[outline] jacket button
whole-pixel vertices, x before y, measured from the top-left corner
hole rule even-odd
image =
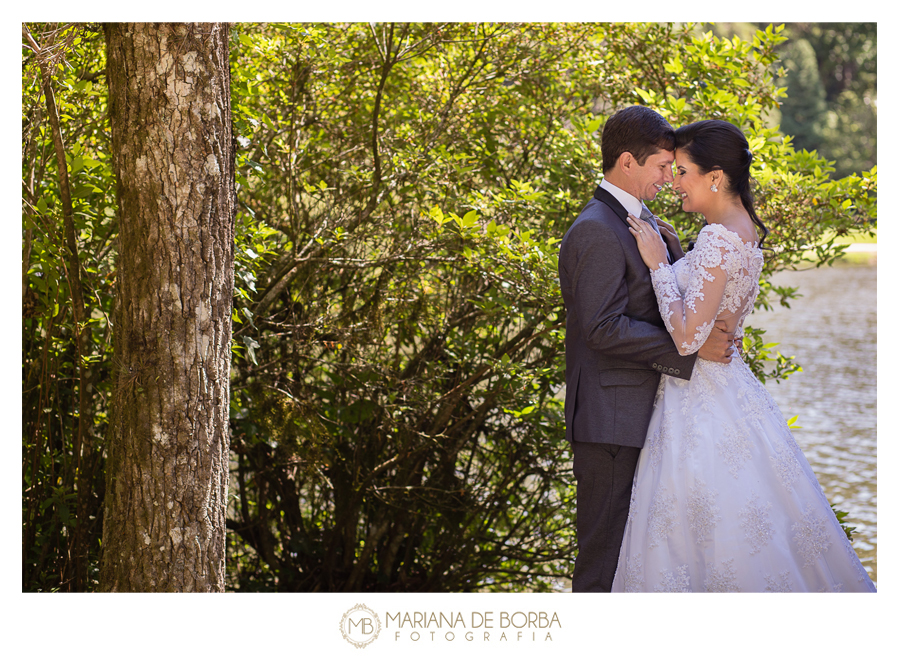
[[[680,374],[680,370],[679,369],[675,369],[673,373],[677,375]]]
[[[657,363],[653,363],[652,367],[655,369],[659,369],[657,368],[659,367]]]

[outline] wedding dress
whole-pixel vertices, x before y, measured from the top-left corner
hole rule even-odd
[[[640,456],[633,485],[630,509],[612,591],[701,592],[876,591],[860,562],[772,397],[738,355],[728,365],[697,358],[690,381],[662,375],[645,445]],[[698,351],[718,319],[741,337],[744,318],[753,310],[763,263],[762,251],[719,223],[703,227],[693,250],[673,265],[662,265],[650,274],[664,321],[682,355]]]

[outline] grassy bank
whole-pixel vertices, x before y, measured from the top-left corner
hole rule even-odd
[[[834,239],[835,244],[848,245],[848,249],[841,258],[835,261],[835,265],[846,264],[873,264],[877,262],[877,236],[861,232],[852,232]],[[809,261],[814,252],[810,250],[804,254],[804,261]],[[826,235],[826,241],[830,236]]]

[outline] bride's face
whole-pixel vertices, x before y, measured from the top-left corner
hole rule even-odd
[[[687,212],[698,212],[702,213],[712,200],[712,195],[717,194],[711,191],[711,173],[701,174],[699,169],[684,150],[675,149],[675,176],[673,186],[673,190],[681,196],[682,202],[682,209]]]

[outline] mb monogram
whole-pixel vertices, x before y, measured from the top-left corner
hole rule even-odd
[[[340,625],[341,633],[346,640],[358,648],[363,648],[375,640],[381,630],[381,621],[376,613],[363,604],[357,604],[343,615]]]

